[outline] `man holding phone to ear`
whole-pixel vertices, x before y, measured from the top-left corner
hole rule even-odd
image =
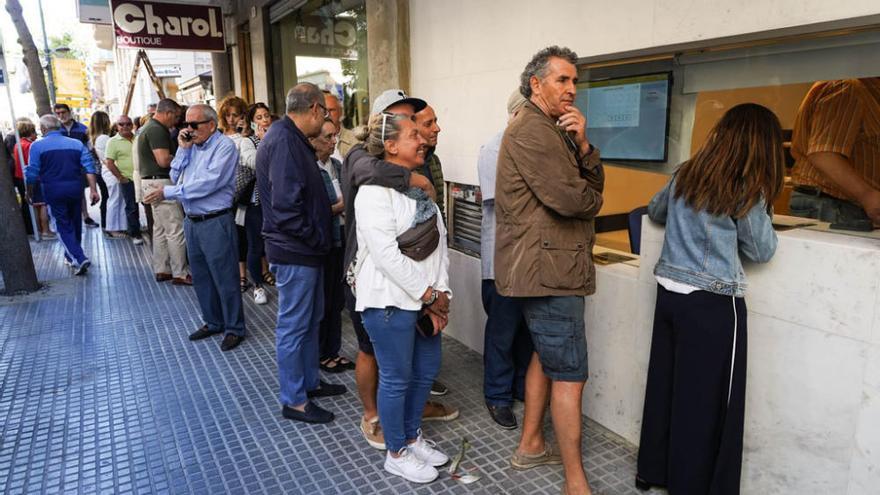
[[[180,202],[186,215],[184,223],[185,234],[191,265],[194,275],[193,284],[202,313],[204,325],[188,336],[191,341],[200,340],[214,335],[225,334],[220,347],[223,352],[236,348],[245,339],[245,326],[238,274],[237,237],[233,217],[233,199],[239,152],[232,140],[218,132],[218,115],[212,107],[197,103],[187,109],[185,126],[178,136],[179,149],[170,165],[170,184],[153,190],[144,196],[144,201],[153,204],[168,200]],[[161,112],[161,100],[157,114]]]
[[[552,46],[538,52],[521,73],[520,92],[528,100],[504,132],[498,158],[495,198],[496,212],[495,283],[499,294],[517,299],[530,332],[535,349],[526,376],[523,430],[519,445],[511,459],[512,468],[522,470],[548,464],[563,464],[565,473],[563,492],[569,495],[591,494],[581,459],[581,398],[588,375],[583,298],[595,292],[595,272],[591,255],[595,238],[593,222],[603,203],[604,174],[598,153],[586,137],[586,119],[574,105],[577,79],[577,55],[569,49]],[[543,437],[543,419],[548,398],[559,448],[555,450]]]
[[[170,130],[178,120],[181,110],[180,106],[173,100],[167,98],[159,101],[154,116],[141,128],[137,141],[137,149],[132,151],[138,155],[138,167],[144,202],[151,203],[145,199],[150,192],[172,184],[170,177],[170,167],[178,145],[171,140]],[[192,278],[189,273],[183,227],[183,212],[180,205],[176,201],[166,200],[152,204],[153,219],[152,244],[153,269],[157,283],[171,280],[174,285],[192,285]]]

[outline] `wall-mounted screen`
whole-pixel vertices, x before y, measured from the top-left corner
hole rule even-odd
[[[645,161],[666,161],[670,92],[670,73],[663,73],[579,83],[576,104],[587,118],[587,135],[590,142],[600,150],[603,159]]]

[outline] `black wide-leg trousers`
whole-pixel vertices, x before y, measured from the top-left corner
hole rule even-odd
[[[671,495],[726,495],[739,493],[741,470],[746,380],[747,342],[746,307],[744,299],[698,291],[686,295],[671,292],[658,285],[650,359],[638,462],[638,476],[653,485],[666,486]],[[731,358],[734,362],[731,382]]]

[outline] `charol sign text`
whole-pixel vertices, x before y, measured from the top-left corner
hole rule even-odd
[[[167,49],[179,49],[191,51],[225,51],[222,15],[220,7],[135,0],[113,0],[111,4],[116,37],[117,47]]]

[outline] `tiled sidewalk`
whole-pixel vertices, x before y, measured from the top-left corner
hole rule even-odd
[[[86,277],[71,277],[56,242],[32,243],[40,279],[47,282],[47,288],[33,295],[0,299],[0,493],[190,493],[393,494],[398,493],[559,494],[562,480],[561,467],[544,467],[520,473],[506,467],[520,432],[498,429],[485,412],[481,391],[482,365],[480,356],[453,340],[445,339],[442,379],[452,391],[443,400],[462,409],[458,421],[426,424],[425,431],[450,456],[456,453],[462,436],[472,444],[464,464],[483,478],[472,485],[462,485],[445,474],[429,485],[416,486],[382,471],[383,454],[367,446],[358,429],[359,406],[352,372],[328,376],[328,381],[344,381],[350,392],[341,397],[321,400],[321,404],[338,414],[333,424],[317,426],[296,423],[280,418],[274,339],[276,300],[273,288],[268,306],[257,306],[246,296],[247,340],[233,352],[221,353],[218,338],[192,343],[185,337],[201,324],[193,289],[153,282],[147,245],[137,247],[125,240],[105,240],[97,230],[88,229],[84,247],[95,264]],[[635,448],[597,426],[589,423],[584,429],[585,463],[595,492],[605,494],[639,493],[633,487]],[[354,357],[355,341],[347,318],[343,354]]]

